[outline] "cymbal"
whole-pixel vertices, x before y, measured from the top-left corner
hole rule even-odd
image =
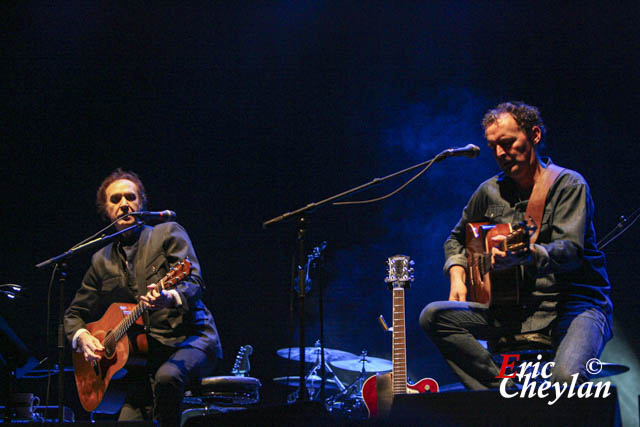
[[[357,355],[344,351],[324,348],[325,361],[344,360],[357,358]],[[296,347],[292,348],[285,348],[277,350],[278,355],[286,359],[298,361],[300,360],[300,349]],[[305,361],[311,363],[319,361],[321,356],[321,347],[306,347],[304,351],[305,353]]]
[[[281,384],[287,385],[291,387],[299,387],[300,383],[299,376],[290,376],[286,377],[278,377],[273,379],[274,382]],[[307,388],[311,388],[318,389],[321,387],[321,377],[313,375],[306,378],[305,384]],[[327,379],[325,383],[325,388],[328,390],[338,390],[338,386],[334,379]]]
[[[601,362],[602,370],[595,374],[590,374],[589,378],[593,379],[596,378],[600,378],[612,376],[620,374],[627,372],[630,368],[625,365],[615,363],[611,363]]]
[[[330,361],[332,365],[342,369],[358,372],[362,371],[363,363],[365,372],[383,372],[392,370],[392,363],[390,360],[368,356],[365,355],[364,362],[362,357],[345,360]]]

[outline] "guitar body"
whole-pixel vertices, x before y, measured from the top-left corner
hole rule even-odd
[[[127,374],[123,369],[132,360],[129,356],[133,353],[148,353],[148,344],[143,328],[144,324],[140,317],[147,309],[144,303],[141,300],[138,304],[126,303],[114,303],[110,305],[100,320],[88,324],[84,327],[102,343],[105,349],[99,362],[95,363],[86,362],[81,354],[77,352],[73,353],[74,372],[79,398],[84,409],[90,413],[98,408],[101,412],[114,413],[121,407],[124,400],[124,393],[118,393],[118,402],[109,402],[110,399],[105,399],[105,392],[116,387],[109,387],[110,382]],[[187,258],[172,267],[166,275],[156,283],[158,292],[170,289],[187,277],[191,271],[191,263]]]
[[[382,417],[389,415],[393,401],[393,373],[386,373],[388,374],[375,375],[368,378],[363,385],[362,390],[362,395],[369,414],[369,418]],[[406,394],[435,393],[439,391],[438,383],[433,378],[423,378],[415,384],[406,384]]]
[[[503,306],[518,305],[520,301],[520,290],[523,279],[522,269],[518,266],[503,270],[491,270],[490,256],[492,247],[498,247],[502,250],[522,251],[528,247],[528,234],[514,231],[510,224],[490,224],[482,221],[481,223],[469,223],[466,227],[466,251],[468,266],[467,284],[469,291],[469,301],[496,306]],[[501,243],[492,241],[492,238],[498,235],[508,237],[500,247]]]
[[[80,401],[84,409],[89,412],[97,410],[108,413],[114,413],[121,407],[124,397],[123,393],[115,387],[108,388],[115,375],[124,368],[129,360],[130,353],[135,352],[147,353],[146,337],[140,327],[135,329],[130,334],[133,340],[126,334],[117,342],[111,354],[107,351],[102,356],[101,360],[95,364],[86,361],[81,353],[75,351],[72,355],[76,383]],[[137,305],[129,303],[115,303],[110,305],[101,319],[86,325],[86,329],[103,343],[106,337]],[[143,326],[142,319],[138,318],[135,322],[139,327]]]

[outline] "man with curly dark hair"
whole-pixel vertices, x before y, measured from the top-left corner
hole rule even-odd
[[[127,380],[134,383],[128,389],[127,395],[119,416],[120,421],[138,420],[155,418],[164,426],[177,426],[180,422],[182,398],[186,386],[202,377],[211,375],[222,354],[218,333],[211,313],[202,300],[204,284],[202,278],[199,263],[187,232],[175,221],[152,226],[143,225],[138,231],[129,231],[121,236],[120,240],[101,249],[93,255],[91,265],[65,314],[65,330],[73,349],[81,354],[87,362],[99,361],[104,355],[104,345],[85,328],[86,323],[98,320],[112,303],[136,303],[141,300],[148,309],[148,316],[143,316],[146,329],[145,333],[148,344],[147,364],[145,369]],[[124,230],[135,223],[135,217],[123,215],[145,209],[146,201],[145,189],[137,174],[118,169],[102,181],[97,194],[98,211],[109,221],[115,221],[116,230]],[[189,257],[191,264],[191,275],[171,289],[159,291],[156,284],[169,270],[171,266]]]
[[[444,272],[450,282],[449,301],[432,302],[421,313],[420,324],[442,353],[449,366],[467,388],[474,389],[498,388],[503,380],[489,352],[478,340],[493,340],[514,335],[547,337],[555,354],[551,382],[569,383],[575,378],[578,385],[588,380],[586,364],[591,358],[597,358],[612,335],[611,324],[612,308],[609,283],[604,254],[598,250],[593,222],[594,206],[588,185],[579,173],[553,165],[550,159],[540,157],[536,150],[542,141],[545,129],[538,109],[521,102],[505,102],[487,112],[482,122],[488,146],[502,172],[483,182],[471,197],[464,209],[461,218],[444,244],[445,258]],[[507,223],[514,225],[524,221],[534,186],[540,184],[545,176],[553,171],[557,175],[548,188],[535,242],[530,244],[528,256],[492,247],[490,261],[492,270],[516,269],[521,273],[524,291],[518,306],[506,308],[468,300],[469,293],[468,266],[465,231],[469,223],[483,222],[491,224]],[[505,236],[495,236],[496,241],[504,240]]]
[[[496,108],[489,110],[484,116],[482,122],[482,126],[485,130],[491,125],[497,122],[500,115],[507,113],[512,116],[519,128],[524,131],[529,138],[535,138],[534,131],[534,127],[540,128],[541,137],[539,141],[534,147],[536,150],[542,146],[546,132],[546,128],[543,122],[539,111],[536,107],[527,105],[519,101],[507,102],[499,104]]]

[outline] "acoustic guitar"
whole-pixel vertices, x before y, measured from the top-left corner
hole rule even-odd
[[[468,266],[467,283],[470,301],[497,306],[511,306],[520,304],[520,297],[524,280],[523,269],[519,266],[501,270],[494,269],[491,264],[491,251],[493,247],[499,247],[502,251],[514,253],[525,258],[529,253],[530,236],[536,231],[536,225],[530,226],[523,222],[513,227],[509,224],[491,224],[484,222],[468,223],[466,227],[466,240],[465,247]],[[496,241],[492,240],[496,236],[505,236],[506,240]]]
[[[414,279],[413,270],[410,266],[414,264],[408,256],[396,255],[388,259],[388,275],[385,280],[393,294],[393,320],[392,333],[393,337],[392,352],[392,373],[371,376],[364,383],[362,389],[362,396],[369,413],[369,417],[383,417],[389,414],[393,400],[393,396],[400,394],[423,393],[427,392],[432,393],[438,392],[440,386],[433,378],[424,378],[414,384],[408,384],[407,378],[406,336],[405,323],[405,300],[404,291]]]
[[[87,362],[81,353],[75,351],[72,355],[76,383],[80,401],[84,409],[89,412],[97,410],[104,412],[113,412],[113,399],[105,398],[111,381],[122,376],[118,373],[126,366],[132,353],[143,354],[149,352],[146,337],[142,330],[143,323],[140,317],[147,309],[141,301],[137,304],[127,303],[114,303],[110,305],[100,320],[88,324],[84,327],[100,341],[104,348],[99,361]],[[170,289],[174,287],[188,276],[191,270],[191,262],[187,258],[173,267],[157,284],[159,291]],[[130,338],[127,332],[137,323],[140,332]]]

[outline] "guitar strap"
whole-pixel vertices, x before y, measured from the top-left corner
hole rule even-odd
[[[542,218],[548,192],[551,186],[564,169],[553,164],[549,164],[544,170],[541,176],[535,184],[528,202],[525,217],[527,219],[532,218],[537,228],[530,240],[531,243],[535,243],[540,231],[542,223]]]

